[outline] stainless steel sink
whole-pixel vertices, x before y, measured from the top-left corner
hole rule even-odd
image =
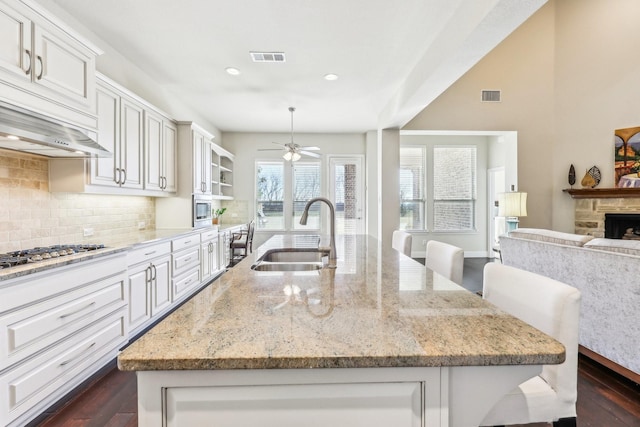
[[[252,265],[252,269],[256,271],[316,271],[322,269],[323,265],[320,263],[302,262],[304,263],[291,263],[269,262],[263,262]]]
[[[322,262],[322,258],[328,255],[328,251],[313,249],[308,249],[294,250],[288,249],[282,250],[279,249],[275,250],[268,250],[258,261],[273,262],[291,262],[295,263],[304,262]]]
[[[308,248],[301,249],[275,249],[269,250],[263,254],[251,268],[257,271],[311,271],[323,269],[323,257],[327,257],[329,253],[327,249]]]

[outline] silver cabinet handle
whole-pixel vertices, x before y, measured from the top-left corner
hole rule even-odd
[[[121,168],[115,168],[114,175],[114,182],[117,184],[121,184],[120,179],[120,174],[121,176],[120,169]]]
[[[25,52],[29,61],[29,64],[26,70],[25,71],[26,75],[30,75],[32,70],[32,59],[30,50],[26,49],[25,48]]]
[[[74,360],[80,357],[96,345],[96,344],[94,341],[93,343],[88,346],[88,347],[78,354],[62,362],[61,362],[59,366],[64,366],[70,363]]]
[[[155,250],[144,254],[145,256],[149,256],[154,254],[158,251]]]
[[[41,69],[39,74],[36,76],[37,80],[41,80],[43,76],[44,71],[44,67],[42,59],[43,58],[39,55],[37,55],[37,60],[40,64]]]
[[[151,282],[151,265],[145,269],[145,284],[147,284]]]
[[[96,304],[95,302],[96,301],[92,302],[83,307],[76,310],[59,316],[60,319],[63,319],[78,313],[82,311],[87,309]]]
[[[157,276],[157,271],[156,266],[152,264],[150,267],[152,272],[152,276],[151,280],[154,281],[156,280]]]
[[[126,169],[125,171],[125,169],[121,169],[121,171],[124,176],[123,180],[122,180],[121,184],[125,184],[127,179]]]

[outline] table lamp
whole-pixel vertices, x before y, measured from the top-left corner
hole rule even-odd
[[[518,228],[519,217],[527,216],[526,202],[527,198],[527,192],[506,192],[498,194],[498,216],[505,217],[507,226],[507,231],[508,233]]]

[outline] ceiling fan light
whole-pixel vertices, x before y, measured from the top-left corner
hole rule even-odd
[[[294,151],[291,155],[291,160],[292,162],[296,162],[296,161],[300,160],[301,156],[299,153],[295,152]]]
[[[289,161],[293,160],[292,159],[292,152],[290,151],[288,151],[282,156],[284,160]]]

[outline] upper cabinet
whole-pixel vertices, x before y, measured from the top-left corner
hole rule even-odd
[[[193,123],[185,123],[189,128],[189,134],[185,135],[185,141],[181,144],[184,146],[191,146],[192,148],[190,157],[192,158],[192,178],[193,182],[192,193],[197,194],[212,195],[211,169],[210,165],[212,160],[211,142],[213,136],[198,126]],[[183,152],[185,156],[188,153]]]
[[[52,15],[31,2],[27,4],[19,0],[0,0],[0,84],[3,84],[2,100],[35,110],[81,126],[93,129],[97,127],[95,112],[95,58],[102,52],[55,20]]]
[[[151,105],[131,92],[104,76],[98,74],[98,79],[95,98],[95,109],[98,119],[98,142],[112,153],[113,157],[84,159],[51,159],[49,164],[50,172],[50,191],[56,191],[160,196],[171,196],[177,192],[177,128],[175,122]]]
[[[144,145],[145,153],[145,181],[144,185],[145,189],[172,193],[177,191],[177,181],[176,177],[177,159],[177,128],[171,120],[153,111],[147,110],[145,113],[145,141]]]
[[[99,123],[98,134],[98,142],[114,154],[112,158],[98,158],[90,159],[90,184],[136,189],[143,189],[143,163],[144,109],[142,105],[106,83],[102,81],[98,86],[96,98],[96,106]]]

